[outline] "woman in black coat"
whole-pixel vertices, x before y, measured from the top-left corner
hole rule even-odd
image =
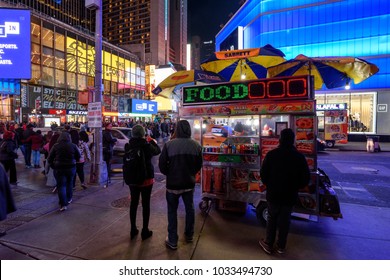
[[[146,178],[140,185],[129,185],[131,195],[130,214],[131,231],[130,234],[132,240],[139,232],[136,225],[137,210],[140,196],[142,196],[143,222],[143,226],[141,234],[142,240],[144,240],[152,236],[152,232],[149,228],[150,208],[150,201],[152,189],[154,181],[154,167],[151,161],[152,157],[161,153],[161,149],[154,140],[149,135],[145,140],[145,129],[140,125],[135,125],[132,129],[132,137],[129,141],[129,143],[125,145],[125,152],[129,152],[132,149],[140,147],[143,152],[145,160]]]

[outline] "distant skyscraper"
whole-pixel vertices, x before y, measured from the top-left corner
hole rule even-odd
[[[103,0],[103,37],[108,41],[113,44],[125,46],[131,51],[139,54],[146,64],[163,65],[169,62],[185,65],[186,61],[187,25],[187,0],[132,0],[128,1],[108,0]]]

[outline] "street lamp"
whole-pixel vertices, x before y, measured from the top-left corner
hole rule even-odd
[[[102,0],[85,0],[85,7],[95,11],[96,15],[95,32],[95,86],[94,88],[95,92],[93,100],[96,103],[101,103],[98,107],[100,111],[98,113],[101,118],[102,114],[101,107],[102,97]],[[103,184],[107,182],[107,177],[108,177],[106,164],[103,164],[103,158],[102,153],[103,149],[102,142],[102,122],[98,123],[95,122],[94,144],[95,152],[94,160],[91,172],[90,182],[93,183]]]

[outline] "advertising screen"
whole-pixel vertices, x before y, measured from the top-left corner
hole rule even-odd
[[[12,9],[6,9],[0,8],[0,77],[4,79],[31,79],[31,59],[30,26],[30,10]]]
[[[144,100],[135,99],[131,99],[131,107],[132,109],[131,113],[148,114],[157,114],[157,102]]]

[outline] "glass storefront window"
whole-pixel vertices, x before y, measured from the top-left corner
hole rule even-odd
[[[57,69],[56,69],[55,73],[56,77],[55,86],[58,87],[64,88],[65,86],[65,71]]]
[[[377,133],[374,126],[375,122],[376,93],[377,92],[366,92],[364,93],[356,93],[324,94],[317,94],[316,96],[317,104],[337,104],[346,103],[347,105],[349,123],[348,130],[350,132],[370,132]],[[319,124],[319,129],[321,129],[321,124]]]
[[[73,89],[77,89],[77,84],[76,75],[75,73],[67,72],[67,82],[68,88]]]
[[[33,64],[31,65],[32,69],[32,77],[30,81],[28,82],[34,84],[38,84],[41,76],[41,72],[40,65]]]
[[[33,23],[31,23],[31,39],[33,43],[41,44],[40,43],[40,37],[41,29],[40,25]]]
[[[55,50],[55,68],[63,70],[65,70],[65,53],[61,52],[62,51]]]
[[[36,64],[40,64],[41,58],[41,54],[40,45],[38,44],[32,43],[31,46],[31,62]]]
[[[65,36],[62,34],[56,33],[55,36],[55,49],[63,52],[65,51]]]
[[[43,49],[42,60],[42,64],[45,66],[50,67],[54,67],[54,56],[53,49],[49,48],[44,46]]]
[[[85,75],[80,75],[79,73],[78,78],[78,90],[82,91],[86,89],[87,89],[87,80]]]
[[[48,47],[53,48],[53,43],[54,33],[53,31],[46,28],[43,28],[42,31],[42,42],[43,46],[47,46]]]
[[[49,86],[54,86],[54,68],[44,67],[42,67],[42,73],[41,80],[41,84]]]
[[[68,53],[67,56],[67,60],[66,64],[67,66],[67,70],[71,72],[76,72],[77,68],[77,63],[76,56],[72,55]]]

